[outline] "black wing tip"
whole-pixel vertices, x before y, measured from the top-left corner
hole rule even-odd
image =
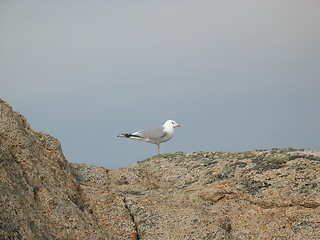
[[[129,134],[118,134],[117,137],[127,137],[127,138],[131,135]]]
[[[141,136],[139,136],[129,133],[125,133],[127,134],[118,134],[117,137],[123,137],[128,138],[132,137],[141,138]]]
[[[135,136],[129,133],[124,133],[126,134],[118,134],[117,138],[118,137],[124,137],[128,138],[132,136]]]

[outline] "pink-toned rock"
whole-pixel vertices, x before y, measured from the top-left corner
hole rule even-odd
[[[182,239],[315,239],[320,239],[320,153],[315,150],[278,149],[264,151],[250,151],[238,153],[208,152],[167,154],[154,157],[118,170],[110,170],[102,167],[84,164],[69,163],[62,153],[59,141],[48,135],[31,129],[25,118],[11,108],[8,104],[1,100],[0,107],[0,239]]]

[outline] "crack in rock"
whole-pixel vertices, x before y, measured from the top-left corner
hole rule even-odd
[[[126,209],[127,209],[132,221],[134,225],[134,227],[136,234],[136,239],[139,240],[140,240],[138,225],[135,220],[135,217],[130,208],[128,204],[126,196],[125,198],[124,196],[123,201]]]

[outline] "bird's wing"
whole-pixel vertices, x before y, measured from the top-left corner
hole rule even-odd
[[[157,140],[162,138],[168,134],[165,130],[164,132],[164,127],[163,126],[152,128],[146,130],[140,131],[131,134],[138,137],[139,137],[143,139]]]

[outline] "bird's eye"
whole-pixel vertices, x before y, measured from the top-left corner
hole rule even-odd
[[[171,123],[174,125],[174,122]]]

